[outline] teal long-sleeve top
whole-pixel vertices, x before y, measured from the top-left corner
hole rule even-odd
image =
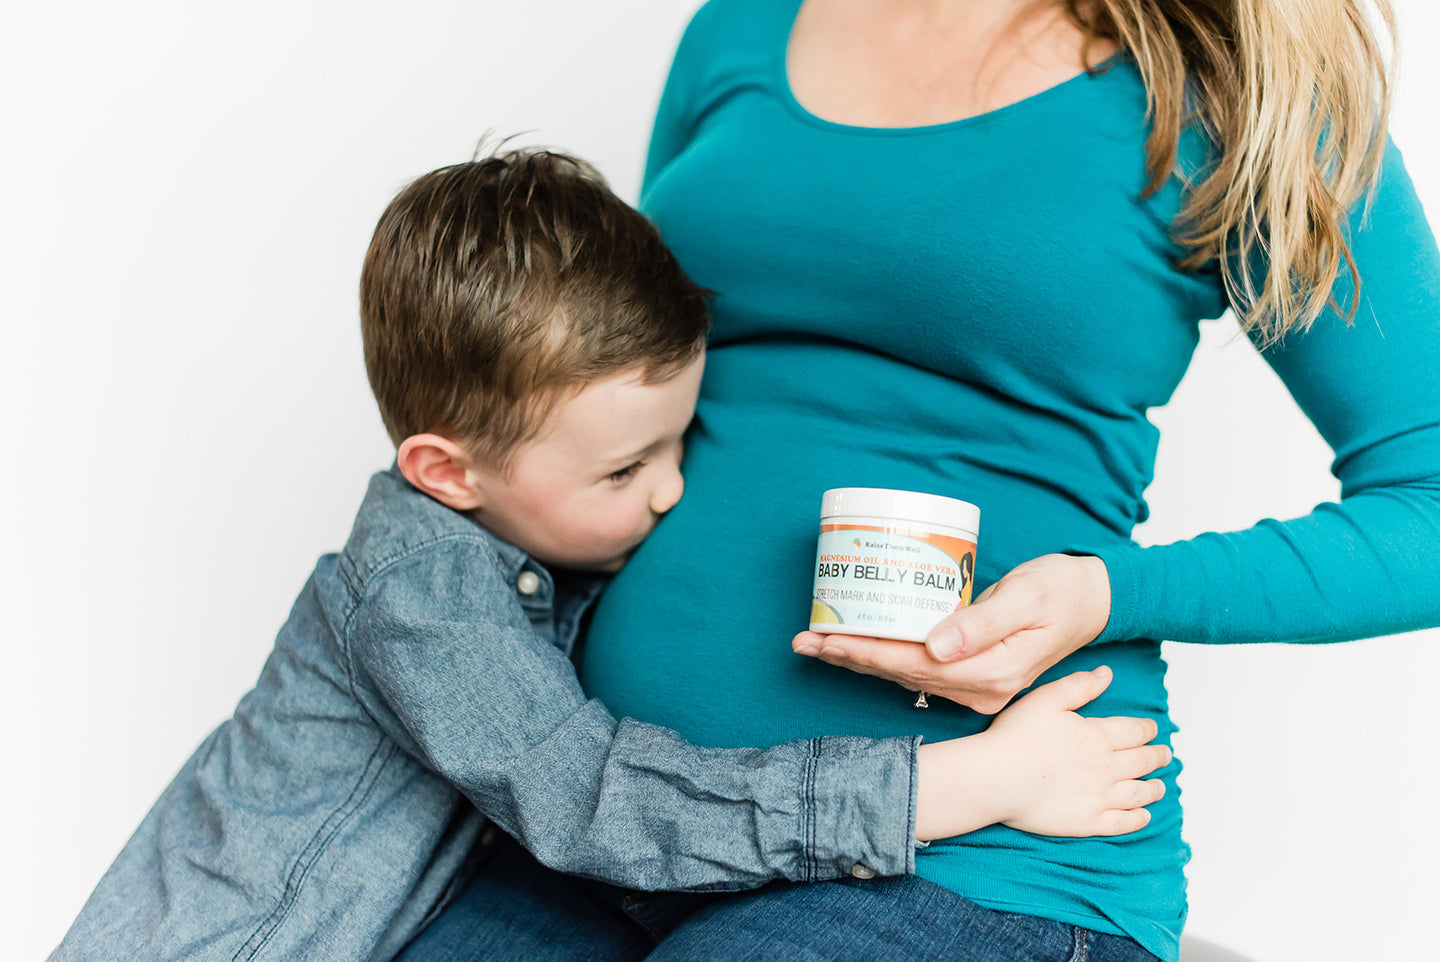
[[[1194,353],[1199,322],[1228,308],[1217,271],[1181,272],[1169,229],[1183,197],[1180,178],[1144,198],[1145,93],[1137,70],[1124,58],[1010,106],[958,122],[895,130],[847,126],[812,116],[789,90],[784,50],[799,0],[712,0],[694,17],[675,58],[655,127],[641,202],[694,280],[718,293],[710,356],[686,460],[686,495],[616,579],[599,607],[583,654],[582,681],[617,713],[661,723],[704,745],[763,745],[824,734],[960,736],[983,730],[987,718],[947,702],[917,713],[911,695],[887,683],[792,655],[788,640],[807,625],[821,491],[844,486],[903,488],[958,497],[981,506],[976,591],[1022,561],[1053,551],[1091,551],[1107,562],[1113,609],[1104,634],[1040,680],[1106,663],[1116,680],[1087,713],[1147,715],[1170,737],[1160,642],[1339,641],[1440,624],[1440,256],[1398,152],[1389,147],[1368,223],[1355,216],[1350,237],[1362,280],[1352,326],[1330,313],[1262,354],[1333,449],[1342,498],[1295,519],[1143,549],[1129,535],[1144,516],[1158,438],[1146,411],[1169,400]],[[1143,832],[1111,839],[1052,839],[997,826],[927,846],[916,855],[916,873],[984,905],[1127,935],[1172,961],[1186,910],[1177,762],[1161,773],[1169,788]],[[1193,172],[1206,162],[1203,139],[1187,137],[1180,164]],[[1354,287],[1341,280],[1339,302],[1355,301]]]

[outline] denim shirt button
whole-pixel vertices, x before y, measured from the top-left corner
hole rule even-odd
[[[857,863],[851,868],[851,873],[853,877],[864,880],[874,878],[875,872],[867,866],[861,863]]]
[[[541,579],[535,572],[526,570],[521,572],[518,577],[516,583],[517,588],[520,593],[527,596],[535,594],[539,589],[541,585]]]

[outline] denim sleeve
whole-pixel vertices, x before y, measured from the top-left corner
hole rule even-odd
[[[1396,633],[1440,624],[1440,445],[1440,252],[1397,148],[1389,143],[1372,207],[1353,212],[1349,236],[1361,283],[1358,291],[1343,270],[1334,292],[1340,305],[1354,305],[1353,324],[1329,310],[1309,327],[1264,350],[1263,355],[1336,455],[1331,469],[1342,485],[1340,502],[1321,504],[1304,517],[1283,521],[1267,519],[1244,531],[1206,534],[1178,543],[1146,548],[1125,546],[1095,551],[1109,567],[1113,600],[1111,619],[1099,641],[1143,636],[1194,642],[1331,642]]]
[[[729,890],[753,887],[778,879],[813,881],[849,875],[858,863],[884,876],[913,871],[916,739],[815,738],[763,750],[702,748],[688,743],[672,731],[627,719],[616,721],[602,704],[583,695],[570,660],[531,629],[489,546],[479,539],[454,538],[413,551],[371,577],[345,630],[355,694],[391,738],[461,790],[478,808],[552,869],[643,890]]]

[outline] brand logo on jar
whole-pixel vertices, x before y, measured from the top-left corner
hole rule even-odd
[[[915,554],[921,554],[921,549],[918,545],[888,541],[866,541],[862,544],[857,538],[856,546],[895,552],[901,552]]]

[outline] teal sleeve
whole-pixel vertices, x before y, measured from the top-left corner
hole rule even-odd
[[[1142,637],[1194,642],[1336,641],[1390,634],[1440,624],[1440,335],[1440,254],[1398,150],[1389,144],[1369,218],[1357,213],[1351,224],[1352,250],[1361,278],[1353,327],[1331,312],[1262,354],[1336,455],[1331,469],[1341,483],[1341,501],[1319,505],[1309,514],[1290,521],[1265,520],[1245,531],[1206,534],[1173,544],[1144,548],[1125,546],[1095,551],[1108,565],[1112,586],[1112,618],[1098,641]],[[1341,305],[1354,302],[1357,294],[1349,281],[1336,287]]]
[[[679,154],[692,137],[694,126],[698,119],[695,109],[712,31],[713,5],[708,3],[693,16],[680,41],[660,100],[648,150],[641,192],[643,208],[644,197],[659,175]]]

